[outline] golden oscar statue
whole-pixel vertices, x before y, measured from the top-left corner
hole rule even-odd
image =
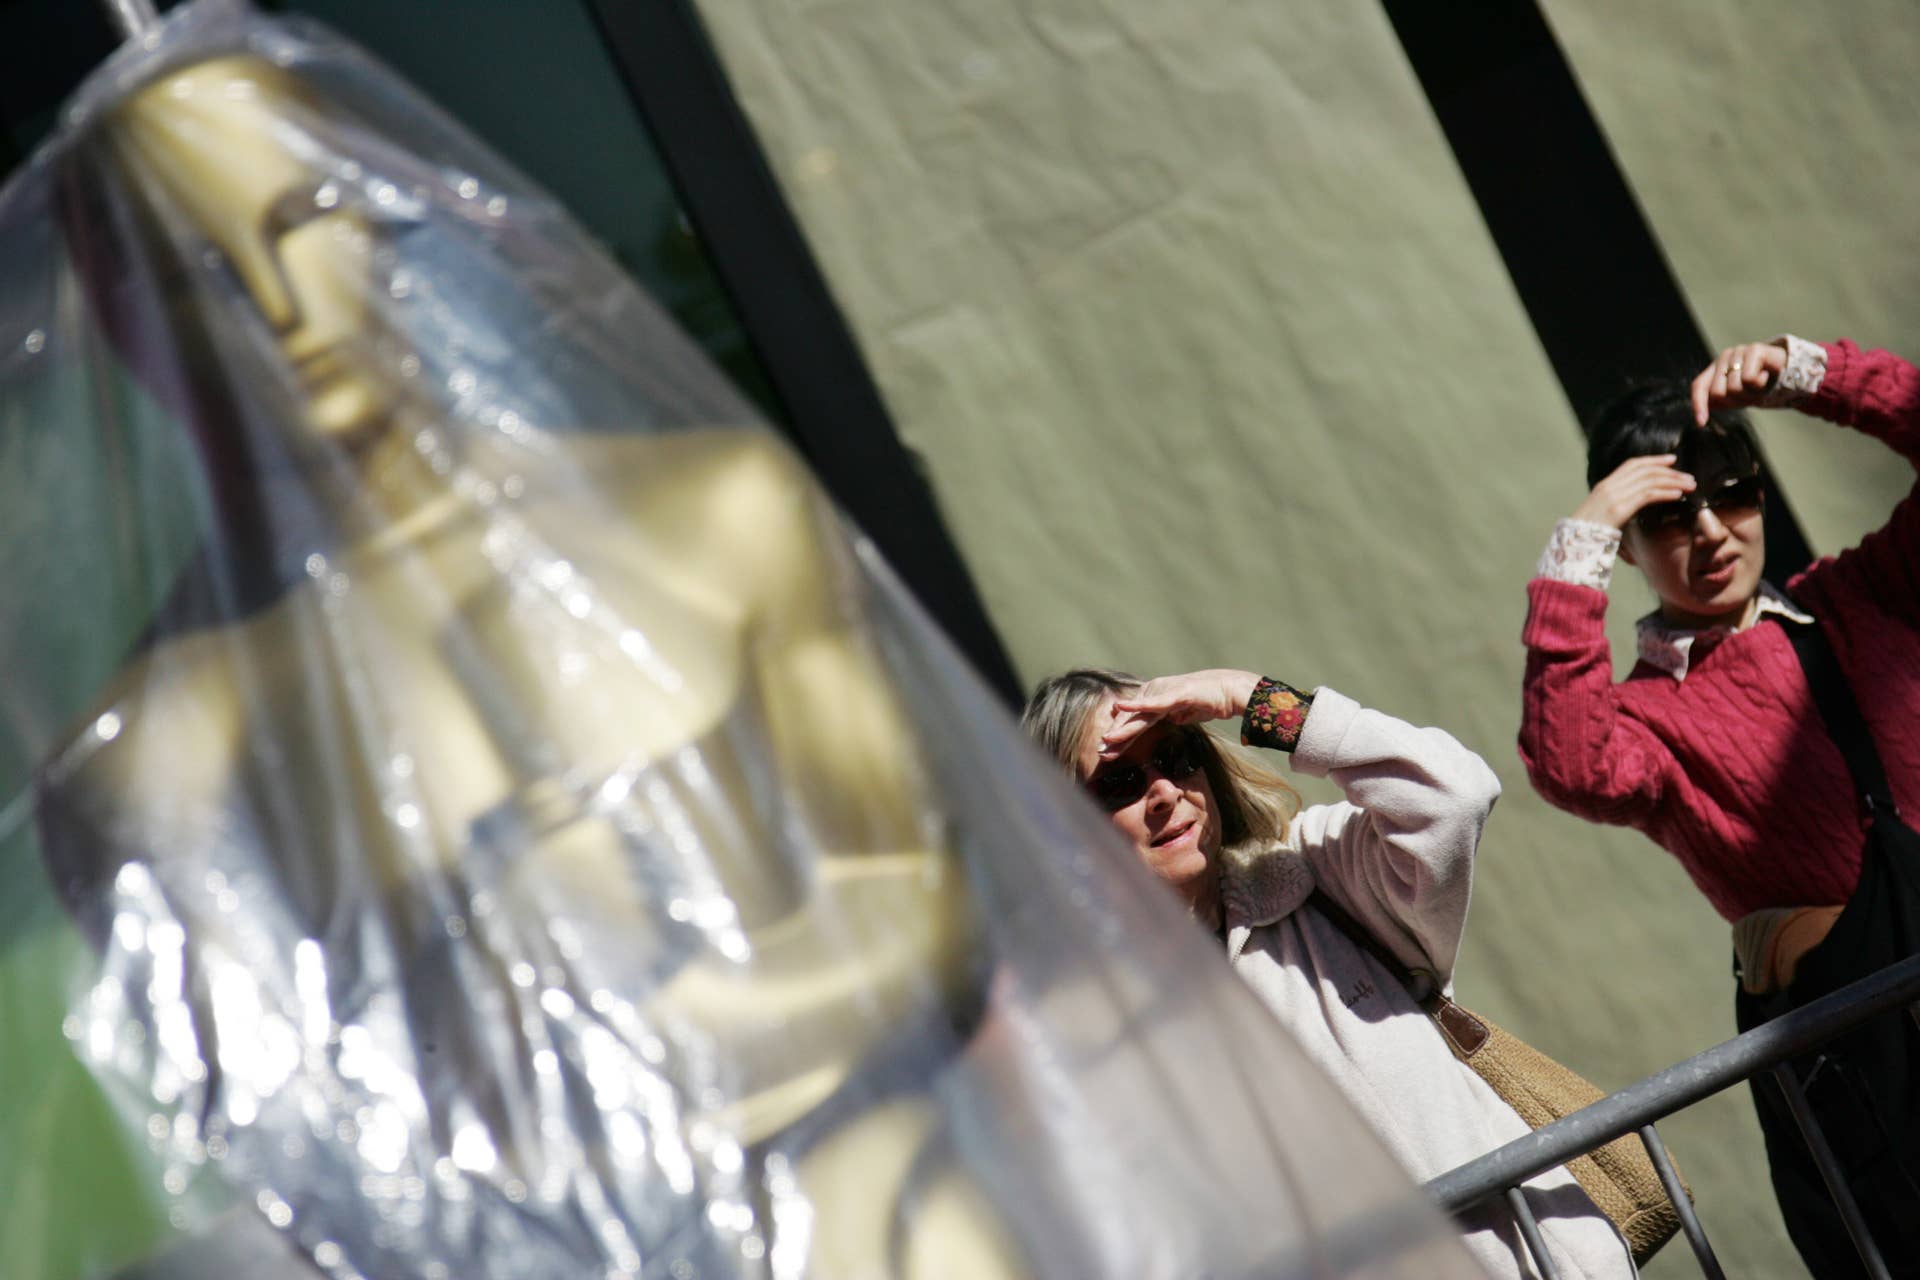
[[[474,405],[487,389],[445,385],[390,318],[410,286],[373,177],[356,184],[326,142],[356,128],[292,69],[238,53],[180,66],[127,96],[92,127],[145,204],[139,225],[182,264],[162,310],[194,315],[206,342],[183,365],[183,418],[203,379],[255,377],[254,401],[280,406],[273,447],[299,477],[326,531],[270,600],[239,615],[161,635],[125,666],[43,773],[39,812],[51,872],[102,948],[144,958],[156,1032],[156,1100],[201,1097],[197,1145],[272,1188],[303,1247],[327,1261],[456,1237],[500,1260],[520,1246],[648,1274],[763,1274],[786,1249],[784,1274],[991,1277],[1023,1270],[987,1194],[949,1157],[917,1044],[963,1045],[982,998],[968,889],[948,849],[907,710],[858,620],[858,588],[835,517],[786,450],[760,430],[711,427],[651,433],[561,429]],[[356,1199],[320,1214],[297,1194],[304,1168],[333,1178],[317,1194]]]

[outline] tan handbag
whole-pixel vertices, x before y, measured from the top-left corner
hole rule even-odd
[[[1415,974],[1321,890],[1315,890],[1307,902],[1397,976],[1433,1021],[1457,1059],[1469,1066],[1534,1130],[1604,1097],[1603,1091],[1576,1072],[1442,994],[1429,974]],[[1642,1142],[1630,1133],[1565,1164],[1580,1186],[1625,1237],[1636,1265],[1644,1265],[1680,1228],[1680,1219]]]

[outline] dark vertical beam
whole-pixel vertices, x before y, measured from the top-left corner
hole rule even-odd
[[[1435,113],[1568,398],[1582,424],[1635,378],[1696,373],[1713,354],[1536,0],[1382,0],[1383,7]],[[1766,534],[1768,575],[1779,582],[1811,561],[1811,551],[1776,479],[1769,474]]]
[[[52,125],[60,103],[120,42],[97,0],[0,0],[0,182],[25,160]]]
[[[916,595],[991,685],[1012,701],[1019,697],[1018,681],[938,512],[930,487],[899,439],[883,401],[730,85],[691,0],[586,0],[672,177],[680,198],[786,413],[788,429],[831,493],[873,539]]]

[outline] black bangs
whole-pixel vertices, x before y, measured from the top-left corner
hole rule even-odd
[[[1715,412],[1704,427],[1695,427],[1688,381],[1664,380],[1636,386],[1602,407],[1593,422],[1589,435],[1587,483],[1592,488],[1631,458],[1669,453],[1678,454],[1677,467],[1705,482],[1722,476],[1743,476],[1760,470],[1760,455],[1750,427],[1738,412]]]
[[[1694,476],[1702,486],[1710,489],[1719,481],[1758,474],[1761,465],[1753,436],[1744,422],[1729,415],[1714,415],[1705,426],[1687,430],[1681,438],[1677,462],[1678,469]]]

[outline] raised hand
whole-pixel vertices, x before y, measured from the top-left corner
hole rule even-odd
[[[1775,385],[1788,360],[1785,340],[1775,342],[1742,344],[1723,349],[1705,369],[1692,380],[1691,399],[1696,424],[1704,425],[1711,411],[1719,408],[1749,406],[1759,402]]]
[[[1131,695],[1114,701],[1114,719],[1102,739],[1100,757],[1109,759],[1123,752],[1134,739],[1155,723],[1191,724],[1240,717],[1261,677],[1252,672],[1228,669],[1213,669],[1149,679]]]
[[[1622,529],[1635,514],[1651,504],[1678,500],[1694,489],[1697,484],[1693,476],[1676,468],[1677,454],[1640,456],[1630,459],[1597,484],[1572,514],[1575,519]]]

